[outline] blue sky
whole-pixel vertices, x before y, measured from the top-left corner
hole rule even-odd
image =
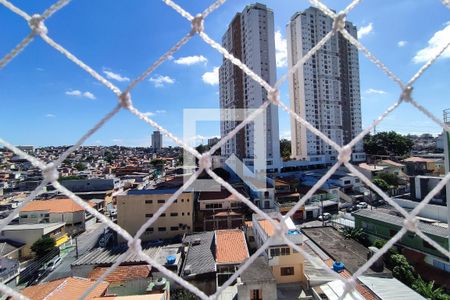
[[[51,145],[73,144],[104,115],[118,103],[114,94],[77,66],[37,37],[24,51],[0,72],[0,137],[14,144]],[[49,32],[49,36],[122,89],[190,30],[189,23],[161,1],[105,1],[74,0],[46,22]],[[444,43],[450,36],[450,11],[437,0],[366,0],[356,7],[347,18],[365,33],[360,39],[364,45],[405,82],[417,71],[436,46]],[[222,55],[195,36],[191,41],[132,91],[134,105],[179,137],[183,137],[182,122],[184,108],[219,108],[218,87],[214,71],[222,62]],[[367,126],[397,99],[399,94],[399,87],[361,54],[360,67],[363,125]],[[444,109],[450,107],[450,49],[416,83],[413,96],[419,102],[440,118]],[[152,128],[127,111],[121,111],[92,137],[86,144],[149,146]],[[402,104],[399,109],[387,118],[377,129],[398,131],[402,133],[440,133],[439,127],[410,105]],[[290,0],[262,1],[274,10],[279,64],[277,71],[279,77],[288,70],[283,66],[285,25],[293,14],[308,7],[308,1]],[[30,29],[22,18],[0,5],[0,58],[7,53],[29,33]],[[205,23],[206,33],[219,42],[234,14],[251,2],[230,0],[208,17]],[[30,14],[42,12],[54,2],[45,0],[39,1],[13,0],[14,4]],[[193,14],[200,12],[210,4],[213,0],[179,0],[178,3]],[[210,123],[198,125],[198,136],[209,137],[219,134],[219,124]],[[288,114],[279,110],[280,136],[288,136],[290,128]],[[348,1],[324,1],[330,8],[341,10]],[[283,102],[290,104],[285,83],[281,93]],[[165,145],[173,144],[165,137]]]

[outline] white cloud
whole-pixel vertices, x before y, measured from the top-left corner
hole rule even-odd
[[[386,94],[386,92],[382,90],[372,89],[374,88],[370,88],[366,90],[366,93],[369,94],[378,94],[383,95],[381,94]]]
[[[87,91],[83,93],[83,97],[93,100],[96,99],[95,95],[90,92]]]
[[[286,67],[287,65],[287,41],[282,35],[279,29],[275,33],[275,40],[276,60],[276,66],[279,67]]]
[[[369,23],[368,25],[360,27],[359,31],[358,29],[358,34],[357,34],[359,39],[361,39],[366,36],[370,34],[373,30],[373,23]]]
[[[404,40],[402,40],[398,42],[397,45],[397,46],[401,48],[402,47],[406,46],[408,42]]]
[[[156,110],[153,112],[151,111],[143,113],[145,116],[150,117],[154,116],[158,114],[162,114],[166,113],[166,110]]]
[[[203,55],[194,55],[196,56],[191,56],[181,57],[175,60],[174,59],[174,63],[181,65],[191,65],[195,64],[202,63],[206,64],[208,61]]]
[[[112,140],[114,143],[121,143],[124,141],[121,139],[116,138]]]
[[[175,83],[175,80],[172,78],[168,76],[158,75],[154,76],[156,77],[152,77],[148,80],[153,83],[155,87],[162,87],[166,84],[171,84]]]
[[[120,75],[122,74],[114,73],[115,72],[105,70],[103,72],[106,76],[108,79],[112,79],[121,82],[129,81],[131,80],[127,77]]]
[[[156,114],[153,112],[145,112],[142,114],[148,117],[154,116]]]
[[[39,67],[37,67],[36,70],[39,71],[43,71],[46,69]]]
[[[219,82],[219,67],[214,67],[213,71],[207,72],[206,72],[202,75],[202,79],[206,84],[213,85],[217,85]]]
[[[82,92],[78,90],[72,90],[70,91],[66,91],[65,94],[71,96],[82,96]]]
[[[418,51],[414,57],[413,60],[414,63],[423,63],[427,62],[435,56],[446,44],[450,42],[450,22],[447,22],[445,28],[435,33],[428,42],[428,46]],[[450,58],[450,46],[441,54],[440,58]]]
[[[82,92],[79,90],[70,90],[65,92],[65,94],[69,96],[80,97],[82,97],[87,98],[92,100],[96,99],[95,95],[92,93],[88,91]]]
[[[49,113],[45,115],[45,117],[50,118],[54,118],[57,116],[55,114]]]

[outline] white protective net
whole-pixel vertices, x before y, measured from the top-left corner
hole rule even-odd
[[[35,14],[31,16],[6,0],[0,0],[1,4],[24,19],[32,31],[12,50],[0,60],[0,70],[12,60],[37,36],[61,53],[112,91],[118,98],[118,105],[56,160],[50,163],[46,163],[26,153],[4,140],[0,138],[0,144],[41,170],[44,178],[40,185],[6,218],[0,222],[0,231],[11,221],[21,208],[40,194],[45,186],[50,183],[60,192],[69,197],[128,241],[129,249],[83,294],[82,299],[86,296],[132,252],[138,255],[165,275],[202,299],[215,299],[269,246],[272,239],[281,236],[288,245],[312,261],[311,256],[300,247],[291,242],[285,235],[284,222],[276,222],[211,170],[211,155],[242,128],[265,110],[269,103],[274,103],[339,152],[338,161],[298,202],[283,218],[289,218],[320,188],[341,165],[345,166],[405,217],[403,228],[396,234],[350,278],[346,279],[334,272],[323,262],[323,267],[333,276],[342,281],[345,286],[344,293],[339,297],[342,299],[355,288],[356,278],[361,275],[382,255],[408,231],[414,232],[450,259],[450,252],[438,244],[418,229],[416,217],[421,210],[450,180],[449,172],[415,209],[408,213],[350,163],[352,147],[358,142],[403,102],[414,106],[450,134],[450,128],[412,98],[413,84],[450,45],[449,41],[433,58],[423,65],[411,79],[405,83],[391,71],[366,48],[345,30],[345,17],[362,0],[354,0],[342,11],[335,13],[318,0],[310,0],[311,4],[319,9],[334,20],[333,29],[326,35],[283,76],[272,86],[232,55],[205,32],[204,19],[212,12],[220,7],[227,0],[218,0],[195,17],[171,0],[161,0],[191,23],[191,30],[176,44],[150,66],[123,91],[102,76],[50,37],[44,22],[56,12],[65,6],[70,0],[60,0],[41,14]],[[128,110],[142,120],[160,131],[186,150],[199,159],[199,168],[187,182],[175,193],[166,202],[140,229],[134,237],[107,217],[93,208],[58,182],[59,175],[57,169],[68,156],[75,151],[91,136],[122,109]],[[276,230],[276,234],[267,240],[213,295],[208,296],[193,285],[178,276],[161,265],[142,251],[140,237],[177,198],[180,194],[194,182],[202,171],[206,171],[210,176],[246,204],[256,213],[268,220]],[[263,87],[268,92],[269,100],[251,114],[234,130],[224,137],[206,153],[201,154],[133,106],[130,92],[162,63],[169,58],[196,34],[206,43],[215,49]],[[278,89],[284,81],[317,52],[332,36],[339,32],[400,87],[399,99],[376,120],[345,146],[339,146],[280,101]],[[17,299],[29,299],[7,286],[0,283],[0,291]],[[442,0],[443,4],[450,9],[450,1]]]

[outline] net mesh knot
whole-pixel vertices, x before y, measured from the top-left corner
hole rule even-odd
[[[38,35],[45,34],[49,33],[48,32],[48,30],[43,21],[44,19],[45,18],[38,14],[34,14],[30,19],[28,23],[33,32],[34,33]]]
[[[346,28],[345,27],[346,15],[345,13],[340,13],[334,18],[333,25],[333,32],[336,32],[334,33],[341,31]]]
[[[411,96],[413,89],[413,87],[412,86],[408,86],[404,88],[401,95],[401,99],[406,102],[410,102],[412,100]]]
[[[274,104],[278,105],[280,102],[280,96],[279,89],[272,89],[268,94],[268,99]]]
[[[204,18],[200,13],[193,18],[191,23],[192,25],[192,33],[199,33],[203,31],[204,29]]]
[[[54,182],[58,180],[59,178],[59,172],[58,172],[54,163],[50,163],[46,165],[46,166],[42,171],[44,179],[48,182]]]
[[[406,229],[411,232],[416,232],[417,228],[418,221],[416,217],[412,217],[414,218],[408,218],[404,220],[403,224]]]
[[[142,250],[141,239],[133,239],[128,242],[128,246],[132,251],[136,253],[140,253]]]
[[[339,161],[343,163],[347,163],[351,160],[352,148],[347,145],[343,147],[342,148],[339,153],[338,158]]]
[[[209,152],[207,152],[202,154],[200,159],[199,160],[199,167],[203,169],[210,169],[212,166],[212,161],[211,156]]]
[[[131,107],[131,95],[127,92],[123,92],[125,93],[120,94],[119,99],[120,104],[122,107],[127,109]]]

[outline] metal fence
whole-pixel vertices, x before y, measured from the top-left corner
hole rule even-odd
[[[272,239],[282,237],[287,244],[303,255],[306,259],[311,260],[311,256],[300,247],[292,243],[286,236],[284,220],[292,216],[326,181],[341,165],[345,166],[405,217],[403,228],[396,234],[351,277],[347,279],[340,276],[323,263],[324,269],[337,279],[343,281],[345,288],[340,300],[355,288],[356,279],[408,231],[414,232],[450,259],[450,253],[418,229],[416,216],[420,211],[450,180],[450,174],[446,175],[441,181],[423,200],[415,209],[408,213],[353,166],[350,162],[352,148],[358,142],[402,103],[414,106],[446,131],[450,133],[450,128],[414,99],[412,93],[415,82],[449,46],[450,41],[408,81],[404,82],[371,53],[365,46],[345,30],[345,19],[347,14],[359,4],[361,0],[354,0],[343,10],[336,13],[317,0],[309,0],[312,4],[334,20],[333,29],[326,35],[283,76],[272,86],[205,33],[204,19],[226,1],[218,0],[202,12],[194,16],[171,0],[161,0],[190,22],[191,26],[184,37],[151,65],[123,91],[102,76],[89,66],[51,38],[44,22],[67,4],[70,0],[60,0],[41,14],[30,15],[6,0],[0,0],[1,4],[20,16],[28,23],[31,31],[15,48],[0,60],[1,69],[13,59],[37,36],[81,68],[117,95],[118,105],[103,118],[55,161],[46,163],[26,153],[1,138],[1,144],[19,156],[31,162],[33,166],[42,170],[44,179],[38,187],[28,195],[24,202],[0,223],[0,230],[9,223],[22,206],[33,200],[47,184],[51,184],[59,191],[69,197],[128,241],[129,249],[84,293],[84,297],[121,263],[130,252],[135,253],[166,276],[202,299],[215,299],[269,246]],[[181,188],[170,197],[168,201],[142,226],[134,237],[104,215],[94,209],[59,183],[57,169],[66,158],[79,147],[93,134],[122,109],[127,110],[146,123],[160,131],[199,160],[199,168]],[[177,198],[182,192],[194,182],[202,171],[207,172],[212,178],[236,196],[256,213],[270,222],[276,230],[276,234],[265,242],[213,295],[208,296],[191,284],[165,268],[142,251],[140,237],[145,231]],[[202,40],[216,50],[264,88],[267,92],[269,100],[264,103],[206,153],[201,154],[133,106],[131,91],[163,62],[169,58],[195,35],[199,36]],[[211,170],[211,155],[246,125],[251,122],[268,107],[270,103],[277,105],[292,117],[322,139],[339,153],[338,160],[318,182],[298,202],[284,217],[279,223],[276,222]],[[360,51],[399,86],[399,98],[381,116],[359,134],[348,145],[340,146],[314,127],[280,101],[279,86],[309,59],[334,35],[338,32]],[[0,291],[18,299],[28,299],[18,292],[0,283]],[[446,7],[450,8],[450,0],[441,0]]]

